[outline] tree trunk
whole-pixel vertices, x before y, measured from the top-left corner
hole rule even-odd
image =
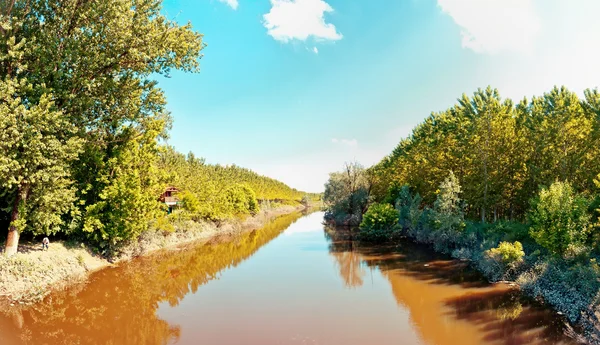
[[[15,224],[19,219],[20,214],[19,209],[21,203],[26,201],[27,195],[27,188],[20,186],[16,197],[13,206],[11,216],[11,221],[6,242],[5,253],[7,256],[11,256],[17,253],[18,246],[20,234],[16,224]]]

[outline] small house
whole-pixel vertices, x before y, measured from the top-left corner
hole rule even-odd
[[[175,208],[177,208],[178,205],[180,201],[177,195],[179,191],[179,189],[175,187],[169,185],[161,195],[160,197],[160,201],[166,204],[168,208],[168,214],[172,213]]]

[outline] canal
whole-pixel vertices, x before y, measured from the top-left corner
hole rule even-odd
[[[488,284],[465,264],[434,253],[427,248],[409,243],[374,247],[358,245],[347,231],[327,229],[322,225],[323,213],[318,212],[307,215],[293,214],[280,217],[261,229],[232,238],[217,239],[207,243],[164,251],[94,273],[86,283],[52,294],[43,301],[29,308],[0,312],[0,345],[37,344],[218,344],[229,345],[322,344],[326,345],[391,344],[467,345],[472,344],[571,344],[575,342],[564,336],[562,321],[554,312],[530,302],[508,286]]]

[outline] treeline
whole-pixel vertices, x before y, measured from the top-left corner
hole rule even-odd
[[[104,248],[118,245],[135,238],[148,228],[148,221],[164,214],[164,209],[157,199],[169,184],[169,170],[160,167],[159,154],[163,151],[158,141],[167,137],[172,118],[166,109],[166,98],[153,77],[157,75],[169,76],[172,69],[197,73],[204,46],[203,36],[192,29],[191,24],[180,25],[161,14],[162,0],[122,0],[100,1],[50,0],[14,0],[0,2],[0,226],[8,230],[5,251],[8,255],[16,253],[20,235],[25,232],[50,235],[58,233],[81,237],[94,246]],[[270,197],[289,198],[291,193],[281,194],[282,186],[256,183],[256,193]]]
[[[392,154],[370,169],[374,180],[373,195],[376,200],[382,200],[390,187],[406,184],[421,195],[425,203],[432,203],[436,198],[438,186],[452,170],[463,186],[463,199],[467,201],[467,216],[485,221],[504,219],[523,220],[531,199],[536,196],[541,186],[547,187],[555,181],[568,181],[577,192],[592,195],[598,190],[594,182],[600,172],[600,93],[596,90],[585,90],[583,100],[564,87],[556,87],[542,96],[522,100],[515,104],[511,99],[502,99],[497,90],[488,87],[484,90],[479,90],[470,97],[463,95],[454,106],[444,111],[431,114],[426,120],[415,128],[409,137],[401,141]]]
[[[464,95],[455,106],[443,112],[433,114],[417,127],[407,139],[402,140],[393,153],[371,168],[365,169],[358,164],[347,164],[344,171],[330,174],[323,198],[327,206],[326,219],[332,223],[357,226],[359,238],[365,241],[382,242],[407,237],[417,242],[429,244],[437,251],[468,260],[491,280],[514,280],[529,295],[542,298],[575,323],[579,323],[591,338],[600,339],[600,320],[596,316],[600,306],[600,183],[600,93],[596,90],[586,90],[584,100],[565,88],[555,88],[542,96],[514,104],[511,100],[502,100],[495,89],[479,90],[471,97]]]
[[[260,206],[269,206],[284,203],[298,204],[299,202],[310,203],[319,199],[319,195],[298,191],[277,180],[256,173],[248,169],[233,165],[227,166],[206,164],[204,159],[195,157],[192,153],[185,155],[177,152],[171,147],[167,147],[159,154],[158,169],[167,173],[172,184],[181,190],[179,197],[183,204],[183,210],[193,217],[218,221],[242,214],[252,214],[257,212]]]

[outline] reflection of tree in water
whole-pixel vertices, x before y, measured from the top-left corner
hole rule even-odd
[[[223,243],[211,243],[182,250],[161,252],[148,257],[140,258],[116,268],[103,270],[91,276],[89,285],[80,285],[68,290],[52,294],[43,302],[24,310],[0,311],[0,343],[4,344],[8,335],[19,334],[19,344],[162,344],[178,341],[181,332],[180,328],[158,318],[156,312],[160,303],[168,302],[171,306],[177,306],[184,297],[212,279],[216,279],[222,270],[236,266],[254,254],[259,248],[275,238],[285,229],[299,218],[301,214],[292,214],[277,218],[261,229],[247,233],[231,241]]]
[[[361,255],[355,250],[354,243],[352,239],[352,232],[349,230],[335,230],[326,228],[325,233],[326,238],[330,241],[329,246],[329,252],[336,262],[339,269],[339,273],[345,283],[346,287],[353,288],[362,286],[365,273],[364,267],[362,265]]]
[[[452,259],[447,256],[432,252],[428,247],[407,242],[401,242],[385,245],[371,245],[363,243],[352,242],[351,232],[345,229],[326,229],[326,237],[330,243],[329,249],[332,256],[351,250],[365,266],[379,269],[381,273],[390,283],[393,294],[398,304],[410,312],[410,320],[425,344],[497,344],[502,345],[575,344],[576,342],[565,336],[564,318],[526,298],[517,290],[487,283],[478,272],[469,268],[468,263]]]

